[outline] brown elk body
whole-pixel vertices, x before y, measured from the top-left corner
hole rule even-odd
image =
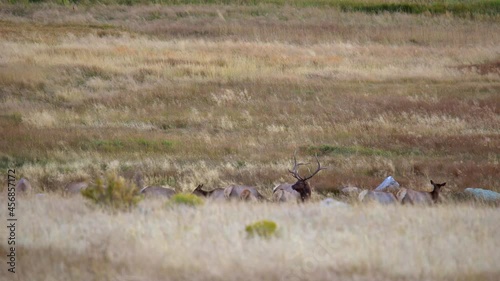
[[[259,193],[256,187],[250,186],[231,185],[233,186],[226,187],[224,190],[224,194],[226,198],[231,199],[242,199],[242,196],[253,197],[257,200],[266,200],[264,196]],[[244,195],[247,194],[250,193],[249,195]]]
[[[250,202],[254,202],[258,201],[257,197],[254,196],[249,189],[246,189],[241,192],[240,199],[242,201]]]
[[[164,197],[169,198],[176,194],[177,193],[174,189],[160,186],[147,186],[149,187],[142,188],[139,192],[147,197]]]
[[[133,177],[135,184],[139,190],[139,193],[144,195],[146,197],[164,197],[169,198],[176,194],[177,193],[174,189],[166,187],[160,186],[143,186],[145,185],[142,172],[140,171],[136,171]]]
[[[292,188],[293,184],[291,183],[282,183],[284,184],[280,184],[273,188],[273,196],[272,194],[273,201],[278,202],[299,202],[301,201],[301,197],[299,192],[298,192]]]
[[[203,184],[199,185],[197,187],[197,188],[191,193],[197,196],[202,197],[208,198],[214,200],[224,200],[226,199],[223,188],[216,188],[212,190],[208,191],[203,190]]]
[[[64,192],[67,194],[79,194],[80,192],[88,187],[88,183],[83,181],[81,182],[71,182],[67,184],[64,188]]]
[[[273,190],[273,200],[278,202],[295,201],[299,200],[303,202],[307,200],[311,197],[312,191],[311,187],[307,181],[317,174],[321,170],[326,169],[321,166],[317,157],[316,156],[316,160],[318,165],[316,170],[310,175],[306,177],[299,176],[298,169],[299,165],[304,165],[304,163],[297,163],[295,153],[294,155],[294,165],[292,170],[288,170],[297,181],[293,184],[289,184],[287,183],[276,186]]]
[[[397,198],[401,201],[402,204],[433,204],[439,202],[439,195],[441,188],[446,185],[446,182],[441,184],[435,183],[432,180],[430,181],[433,186],[433,190],[431,192],[417,191],[410,189],[405,188],[400,190],[397,194]]]
[[[379,191],[364,190],[359,194],[358,199],[361,202],[373,202],[383,204],[385,205],[398,203],[399,202],[395,195],[391,193],[387,192]]]

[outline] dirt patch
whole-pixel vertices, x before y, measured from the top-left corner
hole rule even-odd
[[[486,75],[491,73],[500,75],[500,59],[499,61],[491,62],[480,64],[466,65],[462,65],[457,67],[459,70],[475,72],[481,75]]]

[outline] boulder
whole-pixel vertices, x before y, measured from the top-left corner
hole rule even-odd
[[[399,189],[400,185],[399,184],[392,176],[388,176],[378,187],[376,187],[374,191],[382,191],[395,190]]]
[[[488,201],[500,201],[500,193],[491,190],[479,188],[465,188],[464,193],[477,199]]]
[[[16,192],[19,193],[25,193],[31,191],[32,188],[30,182],[25,178],[21,178],[18,182],[15,187]]]

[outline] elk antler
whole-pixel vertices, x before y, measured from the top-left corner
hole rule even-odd
[[[303,180],[305,181],[311,178],[315,175],[321,170],[326,169],[325,167],[321,167],[320,163],[317,157],[317,155],[315,156],[318,166],[315,172],[314,172],[309,176],[304,178]]]
[[[297,163],[296,158],[296,150],[294,153],[294,165],[292,169],[293,170],[288,170],[292,175],[295,178],[299,180],[303,180],[298,173],[298,167],[302,165],[305,165],[305,163]]]

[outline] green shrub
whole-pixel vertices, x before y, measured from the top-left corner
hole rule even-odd
[[[246,226],[245,230],[247,233],[248,237],[253,237],[256,235],[265,238],[269,238],[275,235],[276,235],[277,225],[275,222],[267,220],[263,220],[252,223]]]
[[[96,204],[101,206],[108,207],[115,210],[128,210],[137,205],[142,198],[137,187],[133,183],[127,182],[123,178],[113,174],[109,174],[105,183],[101,178],[97,179],[95,184],[88,187],[88,188],[81,191],[82,195]]]
[[[183,193],[178,193],[180,194],[176,194],[170,198],[171,199],[167,202],[167,206],[180,205],[184,205],[194,207],[201,205],[204,203],[203,199],[193,194]]]

